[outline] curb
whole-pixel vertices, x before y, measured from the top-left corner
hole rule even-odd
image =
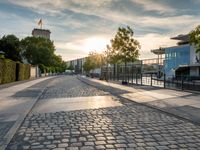
[[[0,84],[0,90],[11,87],[12,86],[13,86],[25,83],[39,79],[45,78],[48,77],[55,77],[53,76],[44,76],[42,77],[38,77],[32,78],[25,80],[10,82],[11,83]]]
[[[156,109],[156,110],[166,114],[170,116],[172,116],[182,120],[185,121],[189,122],[196,125],[200,126],[200,122],[194,121],[189,119],[173,113],[167,111],[158,107],[145,103],[140,103],[130,99],[118,96],[115,96],[118,98],[127,100],[135,103],[141,105],[145,106],[149,108]],[[86,81],[84,80],[89,80],[87,81],[95,83],[95,81],[91,81],[91,80],[86,78],[82,79],[84,78],[79,76],[77,77],[80,81],[84,82],[84,83],[94,87],[96,88],[98,87],[94,85],[89,83]],[[98,83],[97,83],[95,84],[100,84]]]
[[[42,90],[36,98],[34,101],[33,99],[33,101],[29,109],[28,109],[22,114],[21,115],[14,124],[8,132],[3,138],[3,143],[0,147],[0,150],[5,150],[8,145],[14,136],[15,134],[18,130],[23,122],[27,116],[31,111],[36,104],[37,102],[44,93],[46,91],[47,87],[43,88]]]

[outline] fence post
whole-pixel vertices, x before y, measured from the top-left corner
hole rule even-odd
[[[151,74],[151,87],[152,85],[152,72]]]
[[[183,83],[184,85],[183,74],[181,77],[181,90],[183,90]]]
[[[164,88],[166,88],[166,74],[164,74]]]
[[[133,65],[131,70],[132,78],[132,85],[133,83]]]
[[[130,68],[128,66],[128,84],[129,82],[129,78]]]
[[[138,74],[136,72],[136,85],[138,85],[138,80],[137,76]]]
[[[143,76],[141,72],[141,86],[142,84],[142,80]]]

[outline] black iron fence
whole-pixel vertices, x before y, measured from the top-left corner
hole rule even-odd
[[[200,77],[198,77],[194,76],[196,77],[184,75],[182,76],[167,76],[165,80],[165,87],[167,88],[174,89],[189,90],[200,91]]]
[[[144,70],[141,65],[131,65],[124,67],[126,66],[121,65],[117,65],[115,66],[111,66],[103,67],[101,73],[101,79],[117,81],[119,81],[123,83],[139,85],[153,86],[158,87],[172,89],[189,90],[200,91],[200,77],[193,77],[184,75],[182,76],[167,76],[164,74],[159,71],[161,70],[156,70],[156,68],[153,70]]]

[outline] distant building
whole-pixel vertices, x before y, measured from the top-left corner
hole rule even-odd
[[[71,66],[73,66],[75,73],[83,74],[84,73],[83,66],[85,62],[86,58],[86,57],[77,59],[69,61],[68,60],[68,64]]]
[[[40,29],[35,28],[34,30],[33,28],[32,35],[35,37],[44,37],[42,38],[50,39],[50,34],[51,34],[50,30]]]
[[[153,53],[157,55],[165,54],[164,68],[164,72],[168,78],[182,75],[187,76],[200,76],[200,53],[196,53],[196,50],[194,46],[189,44],[189,35],[181,35],[171,38],[173,40],[178,40],[177,46],[162,48],[163,49],[158,49],[152,50]]]

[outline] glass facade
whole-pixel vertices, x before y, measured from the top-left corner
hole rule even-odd
[[[166,76],[174,76],[175,74],[175,69],[176,69],[181,65],[189,65],[190,63],[190,45],[180,45],[182,46],[170,47],[165,49],[165,72]]]

